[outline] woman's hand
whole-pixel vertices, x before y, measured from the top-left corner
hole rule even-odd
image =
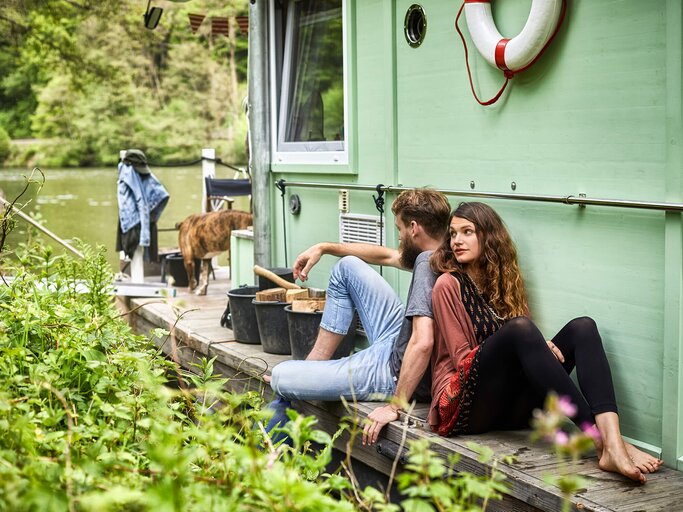
[[[558,360],[559,362],[564,363],[565,359],[562,353],[558,347],[550,340],[549,341],[548,339],[547,344],[549,348],[553,354]]]

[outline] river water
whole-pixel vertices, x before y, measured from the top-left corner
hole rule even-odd
[[[119,253],[115,250],[118,218],[117,191],[117,169],[113,168],[43,169],[45,182],[41,189],[37,184],[30,184],[28,192],[19,199],[17,206],[23,205],[23,212],[30,215],[37,214],[42,224],[58,236],[69,241],[77,238],[93,246],[100,244],[106,248],[108,260],[116,271],[119,266]],[[168,190],[170,197],[158,223],[160,229],[173,227],[187,216],[201,211],[202,185],[202,171],[200,165],[191,167],[153,168],[152,172]],[[21,193],[31,173],[29,169],[0,169],[0,189],[6,200],[11,201]],[[6,241],[5,250],[12,250],[21,242],[26,241],[29,227],[25,221],[17,217],[17,225]],[[164,248],[177,247],[177,231],[160,231],[158,241],[160,249]],[[220,166],[216,170],[216,178],[233,178],[235,173],[231,170]],[[249,209],[248,198],[241,197],[236,200],[234,209]],[[46,242],[61,253],[63,248],[60,244],[44,236]],[[40,179],[40,174],[34,174],[34,179]]]

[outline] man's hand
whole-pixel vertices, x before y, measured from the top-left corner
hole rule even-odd
[[[558,347],[551,341],[547,341],[547,344],[552,353],[553,353],[560,363],[564,363],[565,359],[562,353]]]
[[[316,244],[300,254],[296,259],[293,266],[293,275],[295,279],[298,279],[303,282],[307,280],[309,271],[320,259],[323,254],[321,244]]]
[[[391,422],[399,419],[399,413],[397,409],[390,404],[377,408],[368,415],[368,418],[364,428],[362,442],[363,445],[376,443],[380,432],[385,425]]]

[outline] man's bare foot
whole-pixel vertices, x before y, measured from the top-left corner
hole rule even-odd
[[[643,473],[654,473],[660,468],[663,463],[663,461],[637,448],[633,445],[625,441],[624,442],[627,453],[637,468]]]
[[[629,455],[627,451],[626,446],[623,441],[613,446],[605,446],[599,459],[599,466],[602,470],[621,474],[633,480],[644,484],[646,480],[645,474],[638,468]]]

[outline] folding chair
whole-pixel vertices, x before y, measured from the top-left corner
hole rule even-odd
[[[251,199],[252,187],[250,179],[220,179],[205,177],[206,191],[206,211],[214,211],[220,208],[222,203],[226,201],[228,209],[232,209],[232,205],[235,196],[250,196],[250,204],[249,211],[252,212],[252,197]]]

